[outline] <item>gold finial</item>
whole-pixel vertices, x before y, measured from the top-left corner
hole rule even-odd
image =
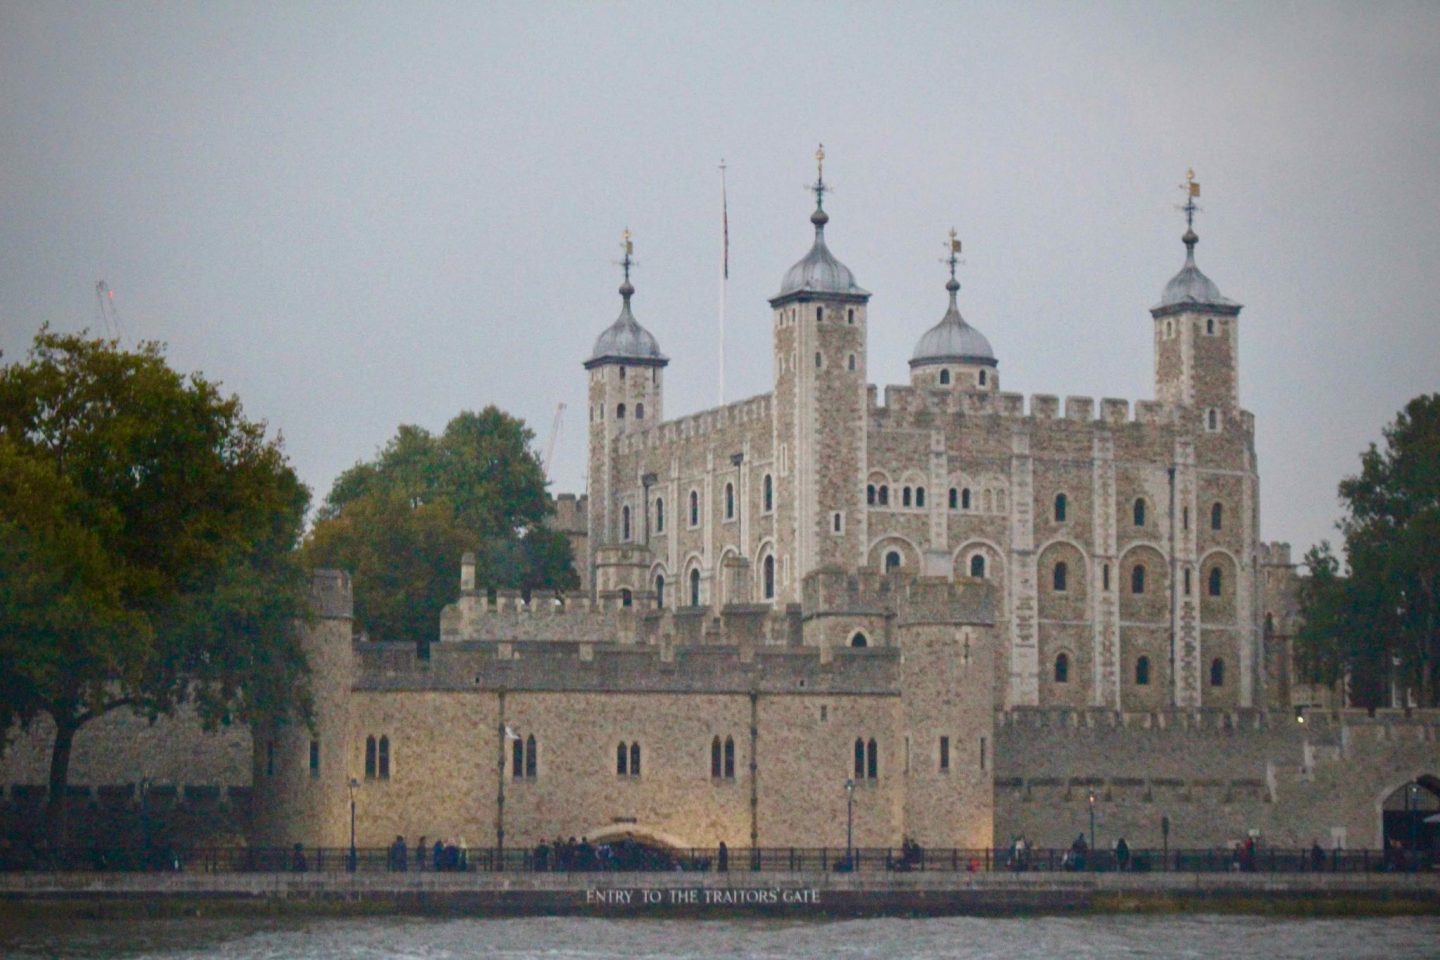
[[[1180,185],[1180,188],[1187,191],[1187,196],[1192,198],[1200,196],[1200,185],[1195,179],[1195,173],[1192,167],[1186,171],[1186,183]]]
[[[952,254],[957,254],[961,252],[961,241],[958,239],[956,230],[952,227],[949,232],[950,247]]]
[[[633,254],[633,249],[632,234],[628,227],[623,230],[622,238],[626,256]]]
[[[823,142],[818,147],[815,156],[817,163],[817,172],[819,179],[823,180],[823,164],[825,157]]]

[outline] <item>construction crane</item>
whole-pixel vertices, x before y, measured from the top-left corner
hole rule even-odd
[[[95,287],[98,307],[101,319],[106,329],[107,335],[118,340],[123,333],[121,320],[115,304],[114,293],[106,281],[102,279],[96,282]]]
[[[562,427],[562,419],[567,405],[561,401],[557,406],[546,448],[543,464],[545,472],[545,478],[547,483],[551,480],[553,472],[553,458],[556,446]]]

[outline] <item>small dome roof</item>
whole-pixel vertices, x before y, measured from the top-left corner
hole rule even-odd
[[[586,366],[592,366],[607,360],[623,360],[644,364],[659,365],[667,363],[668,359],[662,353],[654,336],[637,322],[630,309],[630,300],[634,290],[628,280],[619,288],[623,299],[621,312],[615,321],[597,338]]]
[[[1199,238],[1192,230],[1188,230],[1182,238],[1187,248],[1186,264],[1165,286],[1161,301],[1156,309],[1194,304],[1207,306],[1234,307],[1240,306],[1221,295],[1217,285],[1202,272],[1195,263],[1194,248]]]
[[[963,319],[957,307],[956,294],[960,285],[952,278],[947,287],[950,293],[949,308],[941,320],[921,337],[910,360],[910,367],[940,363],[964,363],[997,366],[998,362],[987,338]]]
[[[818,206],[811,219],[816,229],[814,244],[805,257],[791,267],[785,274],[780,291],[773,300],[800,293],[836,294],[858,297],[869,297],[869,292],[858,286],[851,270],[835,258],[826,245],[823,232],[829,216]]]

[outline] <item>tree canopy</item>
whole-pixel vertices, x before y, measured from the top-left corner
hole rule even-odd
[[[129,708],[155,718],[192,702],[207,725],[278,718],[308,712],[304,658],[290,624],[305,612],[305,579],[294,554],[309,497],[276,441],[267,440],[264,425],[245,419],[240,402],[197,373],[184,378],[166,364],[160,344],[146,343],[129,352],[114,342],[46,331],[38,333],[26,362],[0,367],[0,721],[27,724],[47,715],[56,726],[48,788],[52,824],[60,818],[73,736],[85,723],[113,709]]]
[[[441,609],[459,595],[459,559],[465,551],[477,554],[477,584],[483,588],[564,589],[577,585],[567,540],[544,523],[553,510],[541,465],[529,447],[534,435],[521,421],[491,405],[480,412],[461,412],[437,436],[418,426],[403,425],[372,462],[356,464],[336,480],[305,546],[306,560],[312,567],[331,566],[348,569],[354,578],[357,620],[376,638],[425,641],[437,633]]]
[[[1302,589],[1302,611],[1305,621],[1298,635],[1302,662],[1328,683],[1348,678],[1354,702],[1371,706],[1385,705],[1392,684],[1415,691],[1422,705],[1437,706],[1440,687],[1440,534],[1440,393],[1413,398],[1384,430],[1385,448],[1372,444],[1362,456],[1360,474],[1343,479],[1338,490],[1347,514],[1340,524],[1348,575],[1342,575],[1340,561],[1325,542],[1305,556],[1311,576]]]

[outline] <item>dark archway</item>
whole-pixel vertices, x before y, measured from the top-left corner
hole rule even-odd
[[[1440,823],[1425,821],[1440,814],[1440,777],[1435,774],[1421,774],[1390,790],[1381,800],[1382,838],[1387,866],[1393,869],[1426,869],[1440,858]]]

